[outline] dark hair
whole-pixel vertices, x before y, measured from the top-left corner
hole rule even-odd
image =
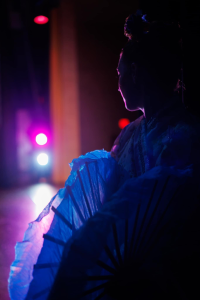
[[[181,30],[178,22],[165,22],[157,21],[149,23],[145,17],[137,14],[129,16],[126,20],[124,28],[124,33],[129,39],[123,50],[123,59],[128,63],[134,62],[141,66],[146,74],[147,78],[149,77],[151,84],[154,83],[159,88],[164,89],[167,94],[173,92],[180,77],[181,67]]]

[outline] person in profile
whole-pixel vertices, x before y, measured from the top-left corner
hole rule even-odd
[[[31,223],[25,233],[23,242],[17,243],[15,260],[12,264],[9,280],[9,292],[12,300],[33,299],[147,299],[192,299],[196,297],[198,278],[191,275],[197,272],[190,268],[195,264],[197,270],[200,245],[199,238],[199,179],[200,125],[199,120],[186,109],[180,96],[181,52],[181,31],[178,22],[149,22],[148,18],[137,12],[126,19],[124,31],[129,40],[121,52],[117,70],[119,77],[119,89],[126,107],[129,111],[142,110],[143,115],[125,127],[116,140],[110,152],[96,150],[73,160],[70,165],[72,169],[64,187],[53,198],[35,221]]]

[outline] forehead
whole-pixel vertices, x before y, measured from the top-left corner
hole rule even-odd
[[[122,61],[123,49],[120,54],[118,63],[117,70],[121,70],[119,69],[121,68],[123,63]]]
[[[120,53],[118,65],[117,67],[117,71],[121,72],[119,71],[126,69],[130,67],[132,62],[128,59],[126,58],[126,54],[125,56],[123,49],[121,53]]]
[[[138,47],[137,43],[130,41],[124,46],[120,54],[118,65],[118,69],[125,66],[129,68],[132,63],[137,63],[138,59],[137,58],[136,52],[137,54],[137,47]]]

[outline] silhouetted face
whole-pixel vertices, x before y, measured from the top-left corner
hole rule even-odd
[[[119,79],[118,83],[119,87],[118,91],[119,90],[121,94],[125,104],[126,109],[131,111],[142,110],[143,110],[143,104],[141,90],[141,86],[138,74],[139,74],[136,63],[129,63],[123,58],[124,54],[122,53],[120,54],[120,58],[117,69]]]

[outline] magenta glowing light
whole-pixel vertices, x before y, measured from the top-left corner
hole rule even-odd
[[[45,134],[41,133],[37,135],[36,138],[36,143],[39,145],[45,145],[47,142],[47,136]]]
[[[41,24],[46,24],[49,20],[46,16],[40,15],[38,17],[37,15],[34,19],[34,22],[37,24],[43,25]]]

